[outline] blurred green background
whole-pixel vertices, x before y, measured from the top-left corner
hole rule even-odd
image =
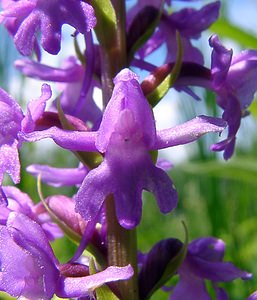
[[[212,236],[223,239],[227,246],[225,260],[234,262],[238,267],[253,273],[253,279],[246,282],[239,280],[224,285],[231,299],[236,300],[244,299],[257,289],[257,150],[257,101],[255,100],[250,108],[251,115],[242,122],[235,154],[231,160],[225,162],[221,159],[221,155],[209,152],[208,148],[215,140],[215,136],[203,138],[192,146],[187,146],[183,148],[187,155],[183,161],[176,162],[176,157],[171,161],[176,166],[169,172],[179,193],[179,204],[175,212],[164,216],[160,214],[154,199],[150,194],[145,193],[144,207],[142,222],[138,229],[138,243],[140,251],[147,252],[158,240],[169,237],[177,237],[184,241],[184,233],[181,221],[185,221],[188,228],[190,240],[204,236]],[[210,32],[206,33],[205,38],[213,32],[218,33],[224,41],[235,46],[238,51],[245,48],[257,49],[257,19],[251,20],[256,23],[255,32],[248,29],[242,22],[239,10],[241,1],[223,1],[223,9],[221,17],[211,28]],[[53,144],[52,148],[44,145],[45,153],[39,150],[38,146],[26,144],[21,152],[22,168],[22,180],[19,187],[30,195],[35,201],[39,201],[36,186],[36,180],[25,172],[26,166],[33,163],[46,163],[58,167],[76,166],[77,162],[75,157],[67,151],[59,149]],[[0,77],[1,87],[11,91],[13,96],[23,100],[25,91],[17,87],[24,83],[24,79],[10,67],[18,55],[10,39],[2,28],[0,28],[1,39],[0,52]],[[178,111],[181,121],[190,119],[203,110],[205,114],[220,116],[220,111],[217,111],[213,93],[201,91],[204,101],[197,103],[183,95],[179,98]],[[54,250],[61,262],[67,261],[75,250],[75,246],[66,237],[53,243]],[[45,196],[57,193],[71,195],[75,193],[75,189],[69,188],[57,189],[43,185],[43,191]],[[257,10],[257,4],[253,5],[254,1],[245,1],[242,9],[246,10],[249,3],[249,16],[253,15],[252,6]],[[229,7],[233,2],[238,8],[238,20],[232,16]],[[164,292],[157,292],[152,299],[167,299],[169,295]],[[8,297],[1,294],[0,299],[7,299]]]

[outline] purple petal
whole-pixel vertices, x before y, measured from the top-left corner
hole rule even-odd
[[[155,195],[157,202],[161,212],[163,213],[167,213],[176,208],[178,200],[178,197],[177,192],[169,176],[162,169],[155,167],[152,163],[152,165],[147,166],[148,175],[146,179],[147,181],[146,186],[144,186],[145,189],[151,192]]]
[[[252,276],[251,274],[245,271],[243,271],[234,266],[232,263],[228,262],[212,262],[206,261],[200,258],[188,256],[188,259],[191,271],[197,276],[201,278],[219,282],[226,282],[234,280],[238,278],[240,278],[246,280],[251,278]]]
[[[32,11],[28,17],[24,20],[19,28],[18,28],[17,32],[14,37],[14,42],[18,50],[22,55],[29,56],[32,52],[36,38],[35,34],[38,30],[40,26],[40,22],[39,15],[37,12]]]
[[[207,279],[218,282],[229,281],[233,280],[237,278],[247,279],[251,278],[251,274],[250,274],[235,267],[232,263],[228,262],[222,262],[225,250],[225,245],[223,241],[212,237],[208,237],[206,238],[200,238],[193,241],[189,244],[187,258],[187,264],[189,267],[191,272],[197,276],[203,279]]]
[[[32,100],[28,105],[28,110],[26,115],[22,121],[21,126],[22,124],[22,131],[25,132],[30,132],[34,130],[36,121],[42,116],[46,106],[46,101],[50,99],[52,95],[52,92],[50,86],[46,84],[43,84],[41,88],[41,96],[36,100]]]
[[[17,138],[17,134],[21,127],[21,122],[23,118],[23,114],[21,108],[17,102],[2,89],[0,89],[0,148],[2,144],[6,144],[11,146],[13,143]]]
[[[96,144],[97,147],[100,152],[105,152],[109,141],[111,136],[120,117],[119,113],[123,110],[127,109],[133,111],[133,117],[136,123],[140,125],[140,129],[142,132],[145,143],[150,146],[153,142],[155,137],[155,125],[152,111],[145,97],[142,92],[140,85],[138,81],[138,77],[132,72],[128,69],[124,69],[115,77],[114,81],[115,85],[112,96],[106,108],[103,118],[102,122],[99,129]]]
[[[21,192],[18,188],[11,186],[5,186],[4,185],[3,190],[8,200],[8,208],[13,211],[19,212],[30,217],[32,216],[32,209],[34,205],[33,201],[31,199],[28,195],[28,194]]]
[[[0,280],[1,290],[5,291],[12,295],[17,297],[22,296],[32,299],[51,299],[54,293],[59,274],[55,264],[56,260],[53,254],[50,246],[42,230],[38,224],[25,216],[11,211],[7,223],[7,227],[1,227],[0,232],[1,265],[2,269]]]
[[[24,268],[24,270],[21,270],[21,266],[26,266],[26,264],[31,263],[30,255],[21,249],[12,239],[6,227],[7,226],[0,226],[0,238],[1,258],[0,260],[1,264],[0,283],[0,287],[1,291],[5,291],[14,297],[19,297],[23,292],[25,287],[25,283],[24,276],[27,276],[29,271]],[[11,264],[11,267],[4,269],[2,268]],[[15,257],[18,258],[18,264],[14,259]]]
[[[170,297],[169,296],[169,300],[176,300],[181,299],[194,300],[198,299],[205,300],[211,300],[211,297],[209,296],[203,280],[198,278],[194,276],[186,275],[182,275],[181,273],[180,278],[178,283],[175,287]]]
[[[108,167],[104,161],[100,166],[93,170],[89,172],[82,184],[75,197],[76,205],[75,210],[80,213],[83,218],[87,221],[90,221],[95,219],[99,213],[102,207],[103,203],[105,199],[111,192],[111,185],[113,185],[113,181],[112,176]]]
[[[64,148],[75,151],[98,151],[95,145],[95,141],[97,132],[72,131],[64,130],[60,129],[56,127],[52,127],[46,130],[38,131],[27,133],[20,133],[20,138],[28,142],[33,142],[38,141],[42,139],[49,138],[53,139],[55,143]]]
[[[72,199],[63,195],[54,195],[56,196],[51,196],[46,199],[46,201],[49,207],[58,218],[67,225],[74,231],[81,235],[84,233],[86,227],[86,223],[84,219],[81,218],[81,215],[75,212],[75,201]]]
[[[77,297],[87,296],[97,288],[106,283],[113,282],[121,280],[126,280],[132,277],[134,273],[132,267],[129,265],[124,267],[112,267],[114,266],[109,267],[103,271],[97,273],[89,276],[80,277],[76,277],[70,278],[72,277],[61,278],[59,286],[59,290],[56,294],[60,297],[70,298]]]
[[[200,10],[196,10],[191,8],[186,8],[174,13],[170,15],[169,19],[170,27],[175,28],[179,31],[182,36],[189,38],[199,38],[201,32],[209,28],[211,24],[215,22],[219,15],[220,1],[216,1],[216,2],[206,5],[202,8]]]
[[[20,167],[18,151],[19,144],[17,135],[21,128],[21,123],[23,118],[23,114],[20,107],[16,101],[7,94],[4,90],[0,89],[0,183],[2,182],[4,173],[7,172],[11,177],[14,183],[18,183],[20,179]]]
[[[25,249],[31,244],[35,243],[37,247],[43,252],[47,253],[48,257],[55,262],[57,262],[49,243],[44,232],[39,224],[26,216],[22,214],[14,212],[11,212],[8,219],[7,226],[8,228],[13,229],[12,236],[16,243],[21,247]]]
[[[15,67],[25,75],[29,77],[37,78],[43,80],[58,82],[73,82],[81,80],[84,72],[83,67],[76,63],[75,57],[69,57],[66,61],[63,68],[57,68],[51,67],[47,65],[41,64],[28,59],[18,60],[15,61]]]
[[[257,51],[255,50],[242,51],[238,56],[233,57],[227,78],[227,82],[233,91],[236,91],[236,95],[240,103],[241,109],[246,109],[250,105],[254,98],[254,95],[257,89],[256,76],[257,78]]]
[[[228,138],[223,141],[215,144],[211,146],[211,150],[216,151],[220,151],[224,150],[224,154],[223,155],[226,160],[230,158],[232,155],[234,151],[234,149],[236,137],[237,132],[240,126],[241,120],[241,113],[240,104],[237,98],[232,94],[226,94],[228,95],[223,95],[223,99],[222,97],[217,97],[217,102],[220,103],[220,106],[224,107],[223,119],[228,122]]]
[[[224,260],[223,259],[223,258],[225,250],[225,244],[221,239],[217,239],[212,237],[205,237],[203,238],[199,238],[194,240],[189,244],[188,248],[188,252],[191,255],[197,256],[205,260],[210,261],[216,262]]]
[[[205,116],[199,116],[185,123],[176,126],[170,129],[166,129],[158,131],[156,141],[153,149],[160,149],[184,144],[189,143],[198,139],[204,134],[211,132],[222,132],[226,126],[226,122],[221,119]]]
[[[74,185],[81,184],[83,180],[88,172],[88,171],[85,167],[73,168],[55,168],[50,166],[44,165],[31,165],[26,168],[26,171],[34,176],[38,176],[39,174],[41,175],[41,179],[42,181],[47,183],[48,184],[56,187]]]
[[[96,20],[92,6],[81,1],[71,0],[49,1],[37,0],[32,3],[28,1],[11,1],[9,6],[2,12],[0,22],[9,21],[9,17],[14,18],[18,25],[12,27],[12,33],[14,36],[15,43],[19,51],[24,55],[30,55],[35,44],[37,31],[41,29],[42,42],[43,48],[50,53],[56,54],[60,51],[61,29],[63,24],[68,24],[74,27],[78,32],[85,33],[93,28],[96,24]]]
[[[212,67],[211,65],[213,79],[213,83],[214,89],[216,89],[220,87],[224,82],[228,73],[231,64],[232,56],[233,52],[232,49],[227,49],[221,44],[217,35],[213,35],[210,39],[209,42],[211,47],[213,47],[212,58]]]

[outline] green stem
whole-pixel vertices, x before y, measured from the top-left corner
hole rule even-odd
[[[122,67],[122,68],[126,66],[127,65],[127,61],[126,40],[126,12],[125,1],[119,0],[112,0],[112,2],[114,9],[116,13],[117,30],[116,33],[116,46],[118,50],[119,55],[118,58],[119,60],[118,65]],[[117,60],[117,56],[115,59]]]
[[[113,0],[112,3],[116,16],[116,27],[115,36],[109,38],[109,43],[104,42],[100,50],[102,71],[101,78],[103,93],[103,102],[104,106],[106,106],[111,96],[113,88],[113,79],[120,70],[127,66],[126,36],[126,18],[125,1],[119,0]]]
[[[125,266],[129,264],[133,267],[134,271],[134,276],[130,280],[126,281],[121,281],[117,283],[117,289],[119,290],[122,300],[139,300],[138,293],[137,270],[137,246],[136,229],[127,230],[120,226],[116,218],[115,203],[113,196],[109,196],[106,200],[106,215],[108,226],[108,264],[118,266]]]
[[[108,265],[123,266],[130,264],[134,270],[134,276],[129,281],[121,281],[117,283],[117,288],[120,294],[122,300],[138,300],[137,263],[137,243],[136,230],[127,230],[120,226],[117,219],[116,214],[115,202],[112,195],[106,198],[107,239],[108,249]],[[126,36],[126,19],[125,0],[112,0],[111,2],[115,12],[116,18],[116,28],[114,36],[108,37],[108,41],[105,40],[105,36],[98,34],[101,47],[102,84],[103,100],[104,105],[107,105],[108,101],[110,100],[113,89],[113,79],[120,70],[127,66]],[[103,41],[101,45],[101,36]]]

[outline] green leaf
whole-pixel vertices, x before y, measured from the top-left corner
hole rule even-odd
[[[148,101],[152,107],[156,106],[159,102],[166,94],[175,82],[180,72],[182,63],[183,54],[183,50],[181,38],[179,32],[176,33],[178,50],[177,53],[176,62],[174,66],[171,71],[158,86],[154,91],[147,95],[145,97],[149,100]]]
[[[217,33],[220,37],[224,38],[228,38],[233,40],[245,48],[257,48],[257,37],[250,33],[245,31],[239,27],[230,23],[227,19],[223,18],[220,18],[209,28],[212,32]]]
[[[91,3],[94,9],[96,15],[97,21],[97,23],[94,29],[95,31],[100,44],[105,48],[107,48],[111,47],[116,37],[116,26],[117,24],[115,11],[112,4],[110,0],[92,0],[92,2]]]

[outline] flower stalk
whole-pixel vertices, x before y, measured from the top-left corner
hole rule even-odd
[[[117,220],[115,202],[111,194],[106,201],[107,238],[108,258],[108,265],[123,266],[130,264],[134,270],[134,275],[130,280],[117,282],[117,287],[121,295],[123,300],[138,300],[137,265],[137,244],[136,229],[127,230],[120,225]],[[116,25],[115,36],[113,37],[107,36],[113,41],[110,48],[108,47],[105,42],[101,45],[101,38],[100,36],[100,48],[102,77],[101,77],[103,96],[103,102],[105,106],[110,99],[113,91],[113,79],[119,71],[126,67],[127,60],[126,45],[126,14],[125,1],[115,0],[112,3],[116,18]]]

